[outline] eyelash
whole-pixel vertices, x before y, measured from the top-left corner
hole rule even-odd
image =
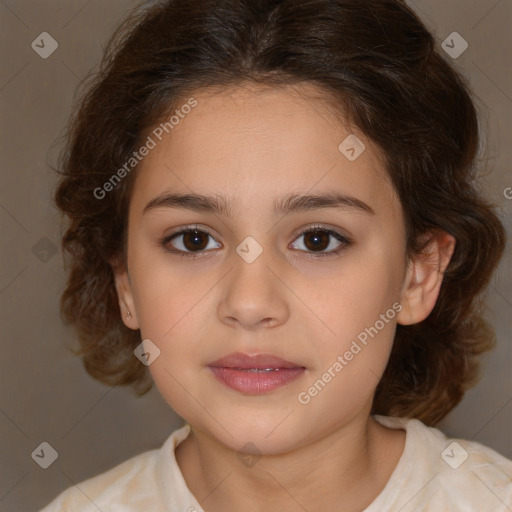
[[[295,239],[297,239],[306,234],[315,231],[319,231],[324,232],[333,237],[341,243],[339,247],[328,252],[307,252],[312,258],[336,256],[348,247],[352,246],[353,241],[347,237],[335,231],[329,229],[321,225],[313,225],[300,232]],[[201,229],[196,225],[189,225],[191,226],[186,226],[182,229],[163,238],[160,242],[166,251],[181,257],[189,257],[194,259],[203,255],[205,250],[199,251],[185,251],[177,249],[170,249],[166,246],[171,240],[178,236],[195,231],[202,233],[214,238],[208,231]],[[301,252],[306,252],[306,251],[301,250]]]

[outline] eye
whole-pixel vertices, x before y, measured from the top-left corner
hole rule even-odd
[[[320,225],[316,225],[303,230],[296,239],[297,240],[304,236],[304,242],[297,247],[292,244],[293,248],[307,253],[313,257],[323,257],[336,255],[346,248],[352,245],[352,241],[344,235]],[[196,226],[186,226],[186,227],[164,238],[161,242],[162,246],[169,252],[182,256],[190,257],[194,258],[202,255],[209,250],[222,247],[219,243],[217,247],[210,245],[208,239],[213,237],[209,232],[200,229]]]
[[[328,229],[323,226],[318,225],[316,226],[312,226],[300,233],[296,240],[297,240],[304,236],[304,242],[297,247],[300,250],[308,252],[314,257],[332,256],[339,253],[346,248],[352,245],[352,241],[345,236],[335,231]]]
[[[194,226],[188,226],[188,227],[172,234],[163,239],[161,243],[168,251],[175,253],[181,256],[188,256],[195,257],[199,255],[193,253],[200,253],[208,249],[219,248],[217,247],[212,247],[208,242],[208,238],[213,238],[211,234]],[[173,248],[168,248],[170,244]]]

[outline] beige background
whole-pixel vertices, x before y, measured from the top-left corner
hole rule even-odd
[[[132,0],[1,0],[0,23],[2,33],[0,83],[2,162],[0,196],[1,257],[0,274],[1,362],[0,437],[0,511],[36,511],[66,487],[104,471],[139,452],[158,447],[181,422],[155,390],[138,401],[128,390],[106,387],[92,380],[64,345],[71,341],[71,332],[62,326],[57,305],[64,281],[59,245],[58,215],[49,202],[56,180],[47,163],[55,160],[76,87],[87,72],[99,64],[105,42],[122,16],[136,3]],[[488,133],[487,155],[493,168],[485,183],[491,199],[499,206],[501,216],[511,234],[512,199],[506,199],[504,191],[512,186],[511,161],[512,109],[511,38],[512,0],[417,0],[411,3],[441,42],[455,30],[469,42],[469,49],[455,62],[474,87]],[[463,402],[440,426],[450,435],[478,441],[512,458],[512,358],[511,325],[512,308],[511,251],[510,244],[489,293],[489,316],[497,327],[499,346],[486,360],[480,384],[466,396]],[[31,454],[42,441],[50,442],[60,456],[46,471],[32,461]],[[41,32],[49,32],[60,46],[48,59],[42,59],[30,46]]]

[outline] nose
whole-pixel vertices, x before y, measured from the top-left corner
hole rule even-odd
[[[286,322],[290,313],[287,298],[288,291],[285,285],[286,280],[279,266],[274,262],[270,267],[267,260],[264,256],[265,251],[254,261],[249,263],[236,254],[233,257],[234,268],[229,273],[224,281],[224,290],[218,305],[218,315],[220,320],[230,327],[251,330],[256,330],[263,327],[268,328],[279,326]]]

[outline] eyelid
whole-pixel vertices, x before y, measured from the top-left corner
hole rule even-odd
[[[201,232],[205,232],[213,237],[214,235],[210,229],[199,224],[192,224],[188,225],[180,226],[167,235],[166,236],[165,238],[169,239],[178,234],[182,234],[182,232],[192,231],[196,230]]]
[[[326,224],[319,223],[315,223],[299,229],[293,236],[294,240],[300,236],[306,233],[313,231],[324,231],[330,234],[335,235],[342,238],[348,242],[352,242],[352,238],[342,230],[340,228],[332,227]]]

